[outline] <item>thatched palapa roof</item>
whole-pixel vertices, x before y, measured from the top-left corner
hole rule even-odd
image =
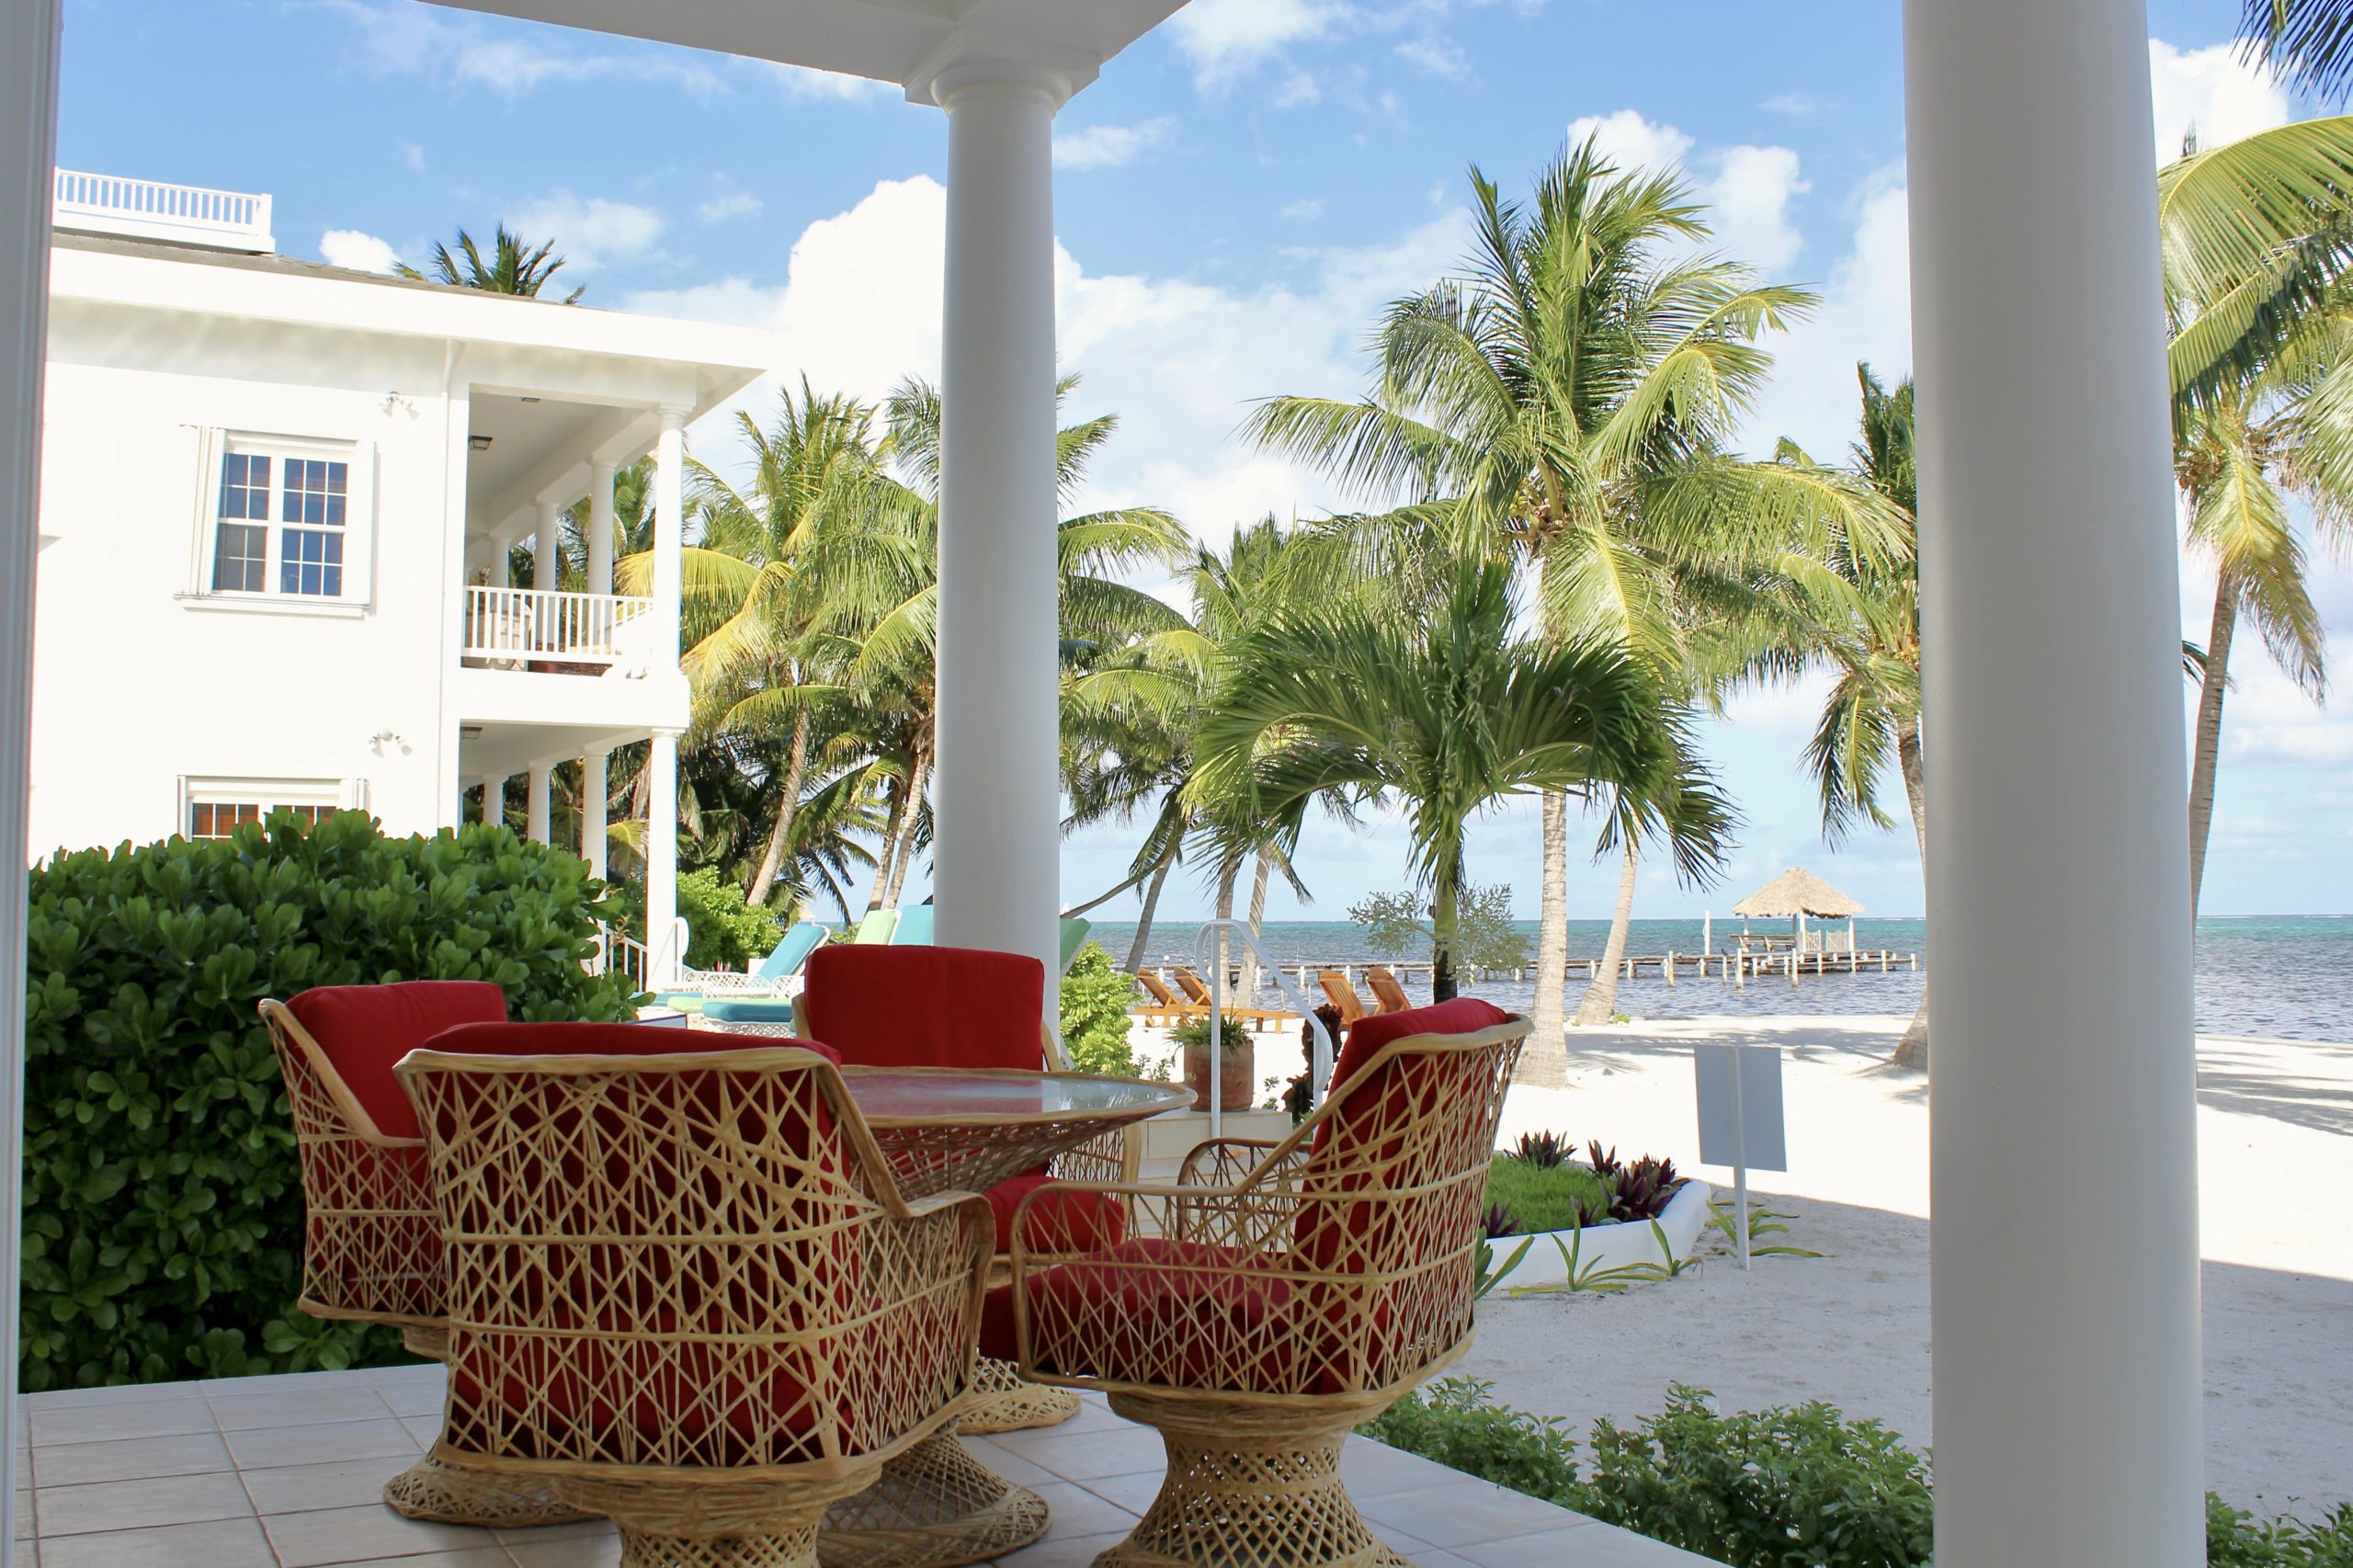
[[[1734,905],[1733,913],[1743,917],[1786,917],[1801,914],[1824,918],[1849,918],[1861,913],[1861,906],[1804,869],[1793,868]]]

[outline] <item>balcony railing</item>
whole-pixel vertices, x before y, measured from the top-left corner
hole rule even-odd
[[[653,612],[655,601],[648,597],[472,585],[467,588],[462,657],[496,668],[521,668],[539,664],[610,665],[625,657],[625,629]]]
[[[274,253],[270,196],[97,175],[60,168],[54,174],[53,215],[59,227],[204,244],[222,248],[265,253]]]

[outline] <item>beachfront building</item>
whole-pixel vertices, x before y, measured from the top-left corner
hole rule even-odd
[[[1938,1562],[1945,1568],[2189,1567],[2204,1559],[2186,770],[2146,13],[2135,0],[1906,0],[1908,192],[1920,450],[1928,792],[1936,963],[1932,1241]],[[1052,955],[1057,906],[1052,118],[1176,0],[477,0],[475,6],[881,80],[945,110],[948,175],[935,867],[939,941]],[[0,860],[22,851],[34,483],[62,0],[17,0],[0,19]],[[20,1041],[20,974],[0,976],[0,1051]],[[0,949],[22,950],[22,902],[0,901]],[[2065,1240],[2018,1269],[2020,1227]],[[14,1312],[14,1252],[0,1258],[0,1311]],[[0,1148],[13,1144],[15,1100],[0,1096]],[[272,701],[272,724],[303,710]]]
[[[678,668],[682,430],[770,363],[764,334],[454,289],[275,255],[268,197],[61,171],[55,176],[32,731],[39,779],[28,801],[33,853],[175,835],[216,838],[274,810],[366,809],[392,833],[429,833],[460,822],[469,792],[495,821],[510,778],[522,782],[531,837],[550,839],[550,770],[569,758],[585,765],[579,849],[602,874],[608,756],[620,746],[651,741],[651,801],[666,801],[689,693]],[[650,451],[657,456],[651,583],[625,594],[614,578],[613,473]],[[676,813],[654,809],[646,834],[650,907],[671,907]],[[585,578],[559,579],[563,511],[587,501]],[[509,570],[517,543],[531,564]]]

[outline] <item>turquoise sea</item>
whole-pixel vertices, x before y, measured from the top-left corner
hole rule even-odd
[[[2353,916],[2211,918],[2200,923],[2196,978],[2197,1023],[2200,1032],[2353,1041]],[[1744,990],[1686,977],[1671,991],[1654,974],[1619,984],[1619,1009],[1634,1017],[1676,1017],[1789,1012],[1901,1014],[1914,1010],[1928,964],[1926,924],[1919,919],[1858,919],[1857,945],[1923,955],[1919,973],[1804,976],[1794,995],[1785,980],[1754,981]],[[1365,945],[1361,929],[1348,922],[1267,922],[1262,941],[1274,960],[1379,961]],[[1631,921],[1629,953],[1697,953],[1703,938],[1699,919]],[[1195,927],[1193,922],[1156,922],[1146,949],[1148,959],[1190,961]],[[1607,921],[1571,921],[1572,955],[1597,954],[1607,937]],[[1098,922],[1094,934],[1119,961],[1125,961],[1136,928],[1131,922]],[[1490,981],[1474,989],[1502,1006],[1524,1007],[1532,1000],[1533,984]],[[1740,928],[1737,918],[1714,922],[1717,950]],[[1586,983],[1581,972],[1567,981],[1568,1006],[1573,1008]],[[1535,922],[1519,922],[1533,954]]]

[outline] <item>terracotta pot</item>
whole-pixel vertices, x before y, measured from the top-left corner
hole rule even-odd
[[[1238,1051],[1229,1051],[1223,1063],[1220,1086],[1222,1097],[1219,1108],[1226,1112],[1248,1109],[1256,1100],[1255,1049],[1245,1048]],[[1185,1047],[1184,1061],[1187,1085],[1195,1092],[1195,1109],[1207,1109],[1211,1096],[1211,1067],[1208,1045]]]

